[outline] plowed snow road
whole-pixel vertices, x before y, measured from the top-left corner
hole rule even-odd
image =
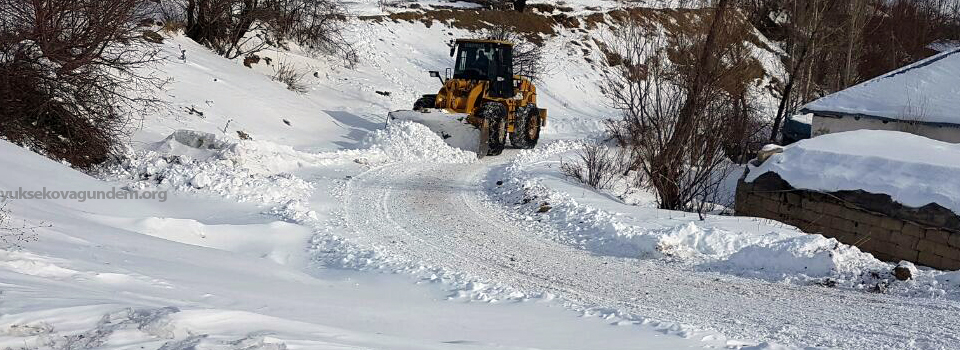
[[[728,337],[754,339],[798,346],[821,346],[858,349],[960,349],[960,304],[945,300],[898,297],[817,287],[765,282],[710,273],[686,270],[666,262],[601,256],[547,239],[549,229],[516,222],[506,208],[483,199],[481,182],[486,174],[509,158],[505,156],[489,157],[475,164],[399,164],[373,169],[354,178],[347,185],[344,211],[352,240],[385,253],[453,271],[466,273],[502,283],[526,292],[551,292],[582,306],[615,308],[632,314],[719,331]]]

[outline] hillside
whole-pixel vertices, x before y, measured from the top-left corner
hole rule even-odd
[[[138,118],[120,156],[84,173],[6,141],[0,141],[0,189],[80,193],[83,198],[6,199],[0,212],[0,243],[19,243],[0,251],[0,349],[639,349],[948,348],[960,339],[960,274],[910,266],[915,278],[904,282],[891,277],[893,266],[855,248],[769,220],[712,215],[701,221],[695,214],[657,209],[650,193],[621,182],[611,190],[595,190],[566,177],[559,168],[589,141],[602,138],[605,120],[619,117],[598,86],[603,72],[618,62],[603,45],[629,15],[665,31],[696,30],[705,17],[701,9],[677,9],[658,1],[567,1],[564,6],[531,0],[529,13],[480,11],[470,2],[398,1],[382,9],[374,0],[349,1],[348,32],[360,59],[353,68],[336,59],[318,58],[295,46],[261,52],[257,63],[225,59],[177,31],[166,31],[160,45],[164,59],[150,70],[168,79],[162,111]],[[497,25],[499,20],[525,24],[521,35],[543,48],[546,71],[537,82],[539,106],[550,112],[539,147],[477,160],[475,154],[449,147],[440,136],[415,123],[385,123],[388,111],[411,108],[414,100],[441,87],[427,72],[452,66],[447,42]],[[751,27],[744,39],[751,52],[750,91],[768,112],[777,108],[771,89],[783,69],[777,49]],[[303,75],[301,93],[271,78],[279,67],[292,67]],[[149,199],[92,199],[95,193],[151,193]]]

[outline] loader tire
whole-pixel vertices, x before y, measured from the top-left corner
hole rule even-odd
[[[495,102],[488,102],[481,105],[479,112],[479,116],[483,117],[489,131],[488,141],[488,150],[487,155],[495,156],[501,154],[505,146],[507,139],[507,124],[506,126],[507,109],[503,104]]]
[[[413,110],[418,111],[424,108],[435,108],[436,104],[436,95],[425,95],[420,98],[414,103]]]
[[[514,132],[510,134],[510,139],[513,147],[523,149],[533,149],[537,144],[539,139],[540,129],[540,118],[537,107],[532,104],[528,105],[517,109],[515,119]]]

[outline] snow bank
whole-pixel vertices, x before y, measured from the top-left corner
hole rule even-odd
[[[452,147],[425,125],[409,121],[402,121],[389,124],[385,130],[378,130],[371,133],[363,140],[362,145],[367,148],[370,153],[369,157],[384,162],[426,162],[449,163],[467,163],[476,162],[477,154]]]
[[[759,275],[780,275],[788,279],[791,275],[803,275],[813,277],[839,277],[844,280],[854,279],[872,271],[884,271],[890,269],[886,264],[877,260],[870,255],[861,252],[858,248],[843,244],[831,238],[827,238],[817,235],[802,235],[766,244],[749,245],[730,255],[725,261],[729,266],[743,269],[743,271]]]
[[[701,221],[696,215],[660,210],[647,203],[640,206],[625,205],[614,193],[598,191],[573,182],[559,173],[559,160],[583,146],[579,142],[557,141],[540,148],[521,152],[512,162],[504,167],[504,174],[496,174],[488,179],[487,190],[493,200],[517,208],[521,220],[534,221],[550,225],[559,235],[553,239],[604,255],[663,260],[692,270],[705,270],[772,281],[822,285],[843,288],[914,296],[937,297],[943,296],[960,297],[960,276],[924,268],[915,272],[913,281],[897,281],[892,274],[893,264],[883,262],[857,248],[820,235],[806,234],[797,229],[774,221],[754,218],[709,216]]]
[[[759,167],[751,166],[745,180],[750,183],[765,172],[773,172],[797,188],[831,192],[843,190],[862,190],[873,193],[888,194],[896,201],[910,207],[920,207],[930,203],[935,203],[960,214],[960,184],[955,179],[960,170],[960,145],[942,142],[911,134],[892,131],[858,130],[825,135],[799,142],[785,148],[783,153],[774,155]]]
[[[312,184],[288,173],[305,165],[318,165],[330,160],[317,155],[296,151],[292,147],[274,144],[270,142],[249,140],[236,142],[225,141],[212,134],[189,130],[178,130],[163,140],[141,150],[128,149],[115,163],[103,167],[98,174],[104,178],[127,182],[130,189],[156,188],[220,196],[243,202],[272,206],[277,210],[306,200],[314,189]]]
[[[695,261],[724,259],[746,246],[772,242],[785,236],[778,234],[737,234],[721,228],[703,226],[691,221],[653,220],[646,225],[638,225],[634,218],[628,217],[609,205],[610,196],[595,192],[590,188],[567,182],[557,169],[557,158],[579,149],[584,145],[580,142],[558,141],[537,149],[522,151],[506,168],[502,178],[508,179],[502,185],[488,184],[488,188],[499,201],[518,207],[522,212],[533,213],[527,220],[539,220],[549,222],[566,235],[560,239],[600,254],[626,257],[665,258]],[[536,213],[545,205],[550,207],[546,213]],[[665,213],[660,214],[675,215],[682,218],[682,213]],[[579,199],[574,197],[574,193],[580,194]]]

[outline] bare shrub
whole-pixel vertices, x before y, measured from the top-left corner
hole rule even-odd
[[[0,249],[5,251],[22,249],[23,245],[28,243],[38,241],[38,235],[36,230],[43,227],[49,227],[49,225],[34,226],[25,221],[18,223],[14,223],[14,219],[10,217],[11,211],[7,208],[8,202],[5,201],[0,204]]]
[[[186,33],[188,37],[212,49],[222,56],[232,59],[261,51],[269,46],[284,47],[290,41],[316,53],[330,55],[340,58],[350,67],[358,60],[356,51],[343,35],[346,16],[346,10],[342,2],[335,0],[284,0],[262,1],[240,0],[186,0],[184,11],[186,19]]]
[[[929,98],[923,96],[909,96],[906,103],[898,117],[897,128],[899,131],[916,134],[920,134],[924,122],[928,121]]]
[[[130,115],[142,115],[158,105],[154,92],[164,81],[144,73],[143,68],[154,61],[158,50],[149,40],[153,21],[149,18],[151,2],[143,0],[0,0],[0,77],[0,133],[12,142],[28,146],[36,151],[83,168],[106,160],[114,149],[116,138],[124,132]]]
[[[577,151],[578,160],[571,162],[561,162],[560,170],[563,174],[591,187],[598,189],[605,189],[610,187],[615,179],[622,176],[623,171],[624,157],[621,151],[612,149],[609,147],[600,143],[588,142],[582,148]]]
[[[303,81],[306,75],[298,69],[292,64],[282,60],[273,65],[274,72],[270,79],[286,84],[288,90],[303,94],[309,91],[308,85]]]
[[[704,21],[703,25],[688,32],[657,33],[649,31],[641,22],[631,22],[620,28],[616,36],[606,44],[621,60],[606,73],[601,86],[612,105],[622,112],[622,119],[608,122],[608,131],[619,144],[629,149],[629,167],[644,174],[644,183],[656,191],[659,207],[663,209],[695,211],[702,214],[708,206],[700,204],[709,202],[717,193],[721,179],[726,178],[729,160],[724,150],[732,145],[744,145],[743,137],[756,131],[734,129],[757,124],[748,121],[755,120],[746,87],[750,80],[742,74],[751,63],[748,50],[743,47],[743,26],[730,20],[726,1],[720,0],[712,16]]]

